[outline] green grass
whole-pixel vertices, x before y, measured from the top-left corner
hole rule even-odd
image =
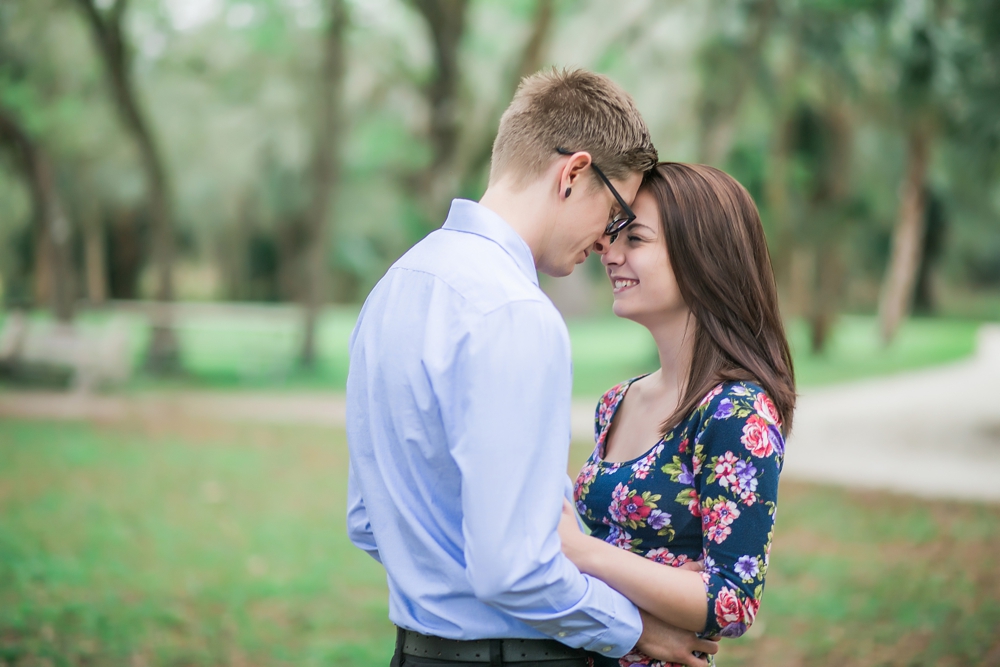
[[[801,321],[790,322],[788,334],[793,353],[798,386],[805,387],[840,382],[914,369],[961,359],[973,353],[975,346],[975,335],[980,323],[971,321],[939,319],[913,319],[907,322],[892,345],[887,348],[880,343],[876,318],[864,316],[841,316],[832,334],[827,350],[821,355],[812,355],[809,350],[807,326]],[[655,345],[646,330],[634,323],[618,319],[569,322],[574,354],[574,394],[578,396],[598,396],[620,380],[656,369],[658,365]]]
[[[130,386],[134,389],[207,387],[229,389],[271,388],[344,390],[348,366],[348,341],[358,312],[352,308],[329,309],[319,323],[319,359],[315,370],[305,371],[296,364],[301,322],[286,309],[276,309],[269,315],[265,307],[243,314],[203,314],[180,321],[177,328],[186,375],[172,380],[153,379],[139,371]],[[842,316],[834,329],[826,353],[815,357],[808,350],[808,335],[804,322],[794,321],[788,326],[799,386],[806,387],[902,371],[959,359],[973,353],[978,322],[947,319],[912,319],[904,325],[892,347],[882,347],[875,318],[866,316]],[[645,329],[629,321],[611,318],[570,321],[568,325],[573,345],[574,395],[594,398],[622,380],[657,368],[656,347]],[[134,366],[139,369],[148,344],[148,329],[140,316],[118,316],[129,332]],[[96,330],[107,323],[108,314],[94,313],[80,317],[82,327]]]
[[[24,667],[39,665],[386,665],[393,646],[384,575],[379,565],[350,545],[343,531],[347,448],[341,431],[287,427],[225,425],[183,421],[166,414],[114,425],[0,421],[0,665]],[[743,639],[724,643],[722,666],[979,665],[1000,662],[1000,576],[996,566],[1000,545],[1000,507],[923,501],[883,494],[784,483],[767,590],[758,622]],[[590,449],[581,443],[573,448],[571,470],[576,468]]]
[[[211,427],[162,421],[119,428],[15,422],[0,423],[0,664],[11,665],[109,665],[175,665],[264,664],[328,665],[387,664],[390,651],[384,576],[379,565],[350,545],[344,534],[346,448],[343,433],[289,428]]]

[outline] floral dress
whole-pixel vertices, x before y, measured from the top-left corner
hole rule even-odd
[[[704,636],[739,637],[750,626],[759,607],[772,540],[779,476],[784,453],[784,441],[776,407],[760,386],[749,382],[726,382],[715,387],[688,416],[640,458],[624,462],[603,461],[604,443],[617,410],[634,379],[611,388],[602,398],[596,411],[596,447],[575,482],[576,508],[595,537],[665,565],[678,566],[692,560],[703,560],[708,607]],[[620,659],[621,666],[647,665],[657,667],[664,664],[634,651]]]

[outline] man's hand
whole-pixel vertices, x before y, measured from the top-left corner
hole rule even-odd
[[[715,655],[718,650],[718,642],[698,638],[695,633],[669,625],[640,609],[643,625],[643,629],[636,648],[649,656],[662,661],[692,667],[708,667],[708,662],[702,654]]]

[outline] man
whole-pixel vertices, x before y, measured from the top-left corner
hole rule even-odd
[[[563,277],[585,260],[594,243],[632,221],[630,203],[657,156],[646,127],[631,98],[606,77],[578,70],[544,72],[525,78],[502,118],[493,150],[489,187],[479,203],[455,199],[443,228],[429,235],[397,261],[368,297],[353,334],[347,393],[347,429],[350,452],[348,527],[352,541],[385,565],[390,593],[390,619],[399,627],[394,665],[535,664],[553,667],[587,665],[585,649],[613,659],[637,646],[649,655],[694,666],[708,664],[692,651],[715,652],[715,645],[649,617],[604,583],[580,573],[562,553],[556,527],[570,485],[566,473],[570,428],[571,364],[568,332],[557,310],[539,288],[536,271]]]

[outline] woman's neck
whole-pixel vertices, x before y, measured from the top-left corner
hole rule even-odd
[[[652,325],[647,325],[657,347],[660,364],[660,369],[652,378],[660,391],[680,397],[683,393],[692,362],[696,322],[687,310],[672,316],[668,316]]]

